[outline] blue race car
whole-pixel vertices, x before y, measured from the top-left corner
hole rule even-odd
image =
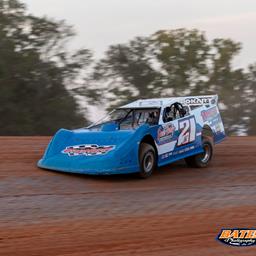
[[[139,100],[118,108],[110,113],[104,118],[88,127],[70,131],[63,129],[58,131],[49,144],[42,159],[38,163],[39,167],[53,170],[73,173],[103,175],[129,173],[138,173],[140,177],[145,178],[149,177],[157,166],[163,166],[183,158],[190,167],[206,167],[209,163],[213,154],[213,145],[222,141],[225,137],[225,132],[219,111],[217,105],[218,99],[217,95],[210,95],[208,96],[197,96],[153,99]]]

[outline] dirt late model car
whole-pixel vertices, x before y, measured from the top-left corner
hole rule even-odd
[[[225,132],[219,111],[217,105],[218,99],[217,95],[210,95],[208,96],[199,96],[164,98],[154,99],[139,100],[120,107],[113,111],[104,118],[88,127],[70,131],[63,129],[58,131],[49,144],[42,159],[38,163],[38,167],[59,171],[86,174],[105,174],[138,173],[140,177],[146,178],[150,176],[155,168],[159,166],[163,166],[183,158],[189,166],[196,167],[206,167],[212,158],[214,144],[221,142],[225,137]]]

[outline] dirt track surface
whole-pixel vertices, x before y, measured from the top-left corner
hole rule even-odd
[[[256,255],[256,247],[239,248],[226,246],[215,240],[221,228],[244,227],[252,228],[256,226],[256,137],[230,138],[216,147],[214,160],[208,169],[195,169],[189,168],[182,162],[161,168],[148,180],[139,180],[130,175],[121,176],[97,177],[65,174],[42,170],[36,167],[36,162],[41,156],[49,140],[47,137],[23,137],[17,138],[0,138],[0,255],[65,255],[107,255],[111,256],[130,255],[194,255]]]

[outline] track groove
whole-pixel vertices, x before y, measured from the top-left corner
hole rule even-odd
[[[0,255],[47,255],[51,256],[60,255],[64,256],[93,255],[97,256],[144,255],[154,256],[159,255],[233,255],[256,256],[256,248],[238,248],[225,246],[214,239],[223,227],[256,227],[256,137],[232,137],[216,147],[215,154],[212,165],[206,169],[189,169],[182,161],[159,169],[149,180],[138,180],[132,175],[104,177],[97,177],[59,173],[42,170],[36,167],[36,161],[41,157],[50,137],[0,137]]]

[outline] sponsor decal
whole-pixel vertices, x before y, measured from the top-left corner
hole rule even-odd
[[[222,133],[223,131],[221,117],[217,109],[217,107],[215,107],[205,110],[202,111],[201,114],[202,117],[204,122],[208,121],[211,127],[215,127],[214,128],[215,133]]]
[[[195,149],[195,146],[189,146],[191,147],[187,147],[181,150],[171,151],[173,152],[168,152],[162,155],[161,154],[161,158],[162,160],[167,158],[171,156],[176,156],[180,154],[182,154],[192,150]]]
[[[173,124],[167,124],[163,126],[160,126],[157,132],[157,140],[158,144],[164,144],[170,142],[172,139],[176,128],[175,127]]]
[[[202,117],[204,122],[209,120],[217,116],[218,114],[217,108],[215,107],[205,110],[202,111],[201,114]]]
[[[190,97],[192,98],[186,98],[185,101],[186,104],[191,105],[197,106],[198,105],[204,105],[204,104],[206,105],[212,103],[210,104],[214,104],[215,102],[214,98],[213,100],[212,97],[194,97],[196,98]]]
[[[115,146],[111,145],[105,146],[107,145],[102,146],[96,145],[76,145],[74,146],[69,146],[65,148],[62,152],[64,154],[68,154],[68,156],[81,156],[79,155],[90,156],[101,155],[105,154],[114,149]]]
[[[217,237],[217,240],[227,245],[234,246],[249,246],[256,245],[256,229],[247,229],[233,228],[231,229],[222,229],[220,233]]]
[[[222,128],[220,124],[221,123],[217,123],[215,127],[216,134],[217,133],[221,133],[222,132]]]

